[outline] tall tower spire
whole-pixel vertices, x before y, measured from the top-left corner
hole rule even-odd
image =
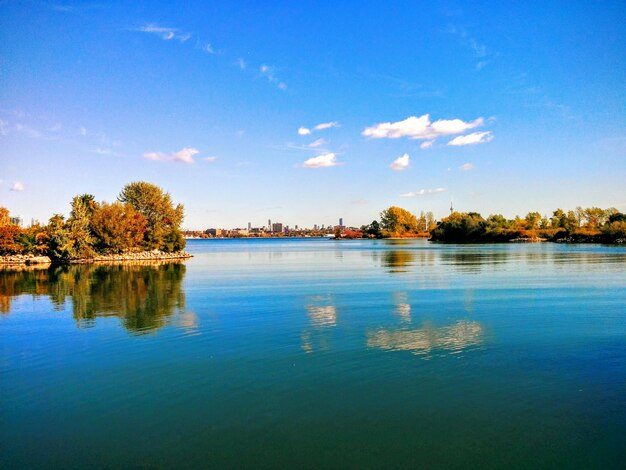
[[[451,197],[450,211],[451,215],[454,211],[453,202],[453,198]]]

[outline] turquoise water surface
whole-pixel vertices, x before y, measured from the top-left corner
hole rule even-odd
[[[0,468],[624,468],[626,457],[626,248],[595,245],[522,244],[461,246],[431,244],[424,241],[333,241],[316,239],[190,240],[187,248],[195,257],[183,263],[74,267],[0,272]]]

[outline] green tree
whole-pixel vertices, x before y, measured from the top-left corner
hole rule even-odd
[[[34,225],[24,229],[22,229],[17,239],[22,248],[23,253],[39,255],[46,253],[48,248],[47,241],[47,235],[45,227],[38,225]]]
[[[184,217],[184,209],[180,203],[174,207],[170,195],[157,186],[150,183],[140,181],[131,183],[125,186],[118,197],[119,202],[131,204],[134,209],[146,218],[147,225],[144,237],[144,247],[148,249],[160,249],[166,251],[178,251],[185,247],[185,242],[180,231],[180,226]]]
[[[603,225],[608,220],[608,216],[607,211],[597,207],[592,207],[583,210],[583,214],[586,224],[589,228],[596,229]]]
[[[526,229],[530,230],[534,230],[537,229],[542,218],[541,214],[538,212],[530,212],[526,215],[525,219],[526,223]]]
[[[608,222],[610,223],[615,222],[626,222],[626,214],[618,212],[615,212],[609,216]]]
[[[364,235],[364,238],[382,238],[382,235],[380,225],[375,219],[371,224],[362,226],[361,229]]]
[[[433,241],[456,242],[476,242],[485,241],[488,223],[476,212],[462,213],[455,212],[441,221],[437,228],[431,232],[431,238]]]
[[[553,213],[553,215],[551,219],[551,227],[554,228],[565,228],[566,215],[565,213],[562,209],[558,208]]]
[[[71,204],[71,213],[67,223],[68,235],[71,241],[70,258],[92,258],[95,254],[93,247],[95,240],[90,230],[91,220],[96,205],[93,196],[85,194],[73,198]]]
[[[507,229],[511,226],[511,222],[504,217],[503,215],[499,214],[491,214],[487,219],[487,223],[489,228],[493,230],[498,229]]]
[[[391,235],[402,235],[408,232],[416,232],[418,229],[418,225],[416,217],[405,209],[396,206],[392,206],[387,209],[382,211],[380,215],[381,217],[381,227]]]
[[[66,262],[72,258],[73,254],[73,243],[71,239],[63,217],[61,214],[56,214],[51,217],[46,228],[48,241],[48,255],[52,260]]]

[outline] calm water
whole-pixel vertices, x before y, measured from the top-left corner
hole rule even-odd
[[[624,468],[626,457],[626,248],[598,246],[526,245],[452,246],[418,242],[302,240],[191,240],[187,247],[195,257],[183,264],[116,266],[83,266],[31,271],[0,271],[0,468],[174,468],[197,467],[236,468],[419,468]]]

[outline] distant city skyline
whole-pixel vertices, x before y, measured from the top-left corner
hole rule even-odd
[[[437,219],[449,214],[452,197],[455,210],[514,216],[537,210],[548,216],[557,208],[613,207],[626,212],[625,26],[625,2],[395,2],[382,8],[379,2],[207,2],[180,7],[166,2],[83,2],[41,3],[17,0],[0,3],[0,49],[3,59],[0,83],[0,204],[25,221],[46,221],[55,213],[69,214],[69,202],[75,194],[90,193],[99,201],[114,201],[121,186],[140,179],[159,185],[186,208],[185,229],[260,226],[269,219],[293,226],[336,225],[340,217],[350,226],[366,225],[393,204],[413,212],[432,211]]]

